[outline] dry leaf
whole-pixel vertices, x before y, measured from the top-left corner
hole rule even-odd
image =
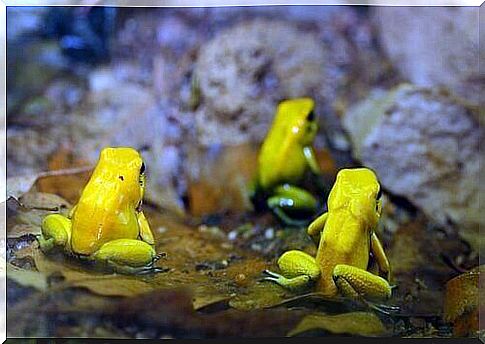
[[[23,176],[13,177],[7,178],[7,192],[6,199],[12,198],[17,199],[24,194],[30,190],[36,181],[39,175],[33,175],[31,176]]]
[[[288,336],[294,336],[307,331],[314,330],[322,330],[337,334],[345,334],[365,336],[377,336],[385,334],[386,330],[379,318],[374,313],[362,312],[352,312],[348,313],[333,315],[329,315],[322,313],[311,314],[304,317],[296,327],[288,333]]]
[[[230,306],[236,309],[247,311],[257,309],[268,308],[281,303],[288,298],[289,293],[281,287],[271,282],[256,282],[251,285],[246,292],[243,291],[237,294],[230,302]]]
[[[129,297],[148,292],[155,290],[149,284],[134,278],[125,277],[116,275],[112,277],[99,277],[87,279],[70,279],[70,273],[62,273],[66,277],[66,281],[72,286],[77,287],[83,287],[88,289],[95,294],[107,296],[120,296]]]
[[[193,308],[197,311],[215,304],[227,303],[230,299],[230,296],[222,294],[218,291],[215,291],[217,292],[213,294],[209,293],[195,293],[195,294],[192,300]]]
[[[79,169],[79,173],[71,173],[60,175],[46,176],[37,182],[39,191],[50,193],[57,194],[73,203],[77,201],[81,193],[89,178],[91,168],[89,167],[84,168],[79,166],[87,166],[88,162],[75,157],[72,151],[67,148],[62,148],[49,157],[48,168],[51,174],[60,171],[68,169],[73,170]]]
[[[41,225],[44,217],[53,213],[59,213],[66,216],[68,213],[71,206],[65,199],[53,194],[40,193],[31,191],[23,195],[17,200],[10,198],[8,202],[8,220],[7,233],[9,238],[16,238],[28,234],[37,235],[41,234]]]
[[[134,276],[129,276],[114,274],[104,274],[88,270],[81,270],[80,267],[72,265],[68,260],[61,262],[53,260],[46,256],[38,249],[33,250],[33,256],[37,269],[42,273],[48,276],[52,274],[59,273],[63,276],[66,287],[83,287],[88,289],[95,294],[109,296],[132,296],[153,290],[154,289],[150,284],[138,279]]]
[[[37,174],[26,176],[20,176],[7,178],[7,188],[6,199],[13,198],[18,199],[24,194],[31,190],[34,185],[39,179],[48,177],[52,177],[69,176],[87,172],[93,168],[89,166],[78,167],[65,169],[61,169],[53,171],[45,172],[41,172]]]
[[[40,272],[29,270],[22,269],[11,264],[7,262],[7,278],[11,279],[21,285],[25,287],[32,287],[39,290],[43,291],[47,290],[48,285],[46,276]]]
[[[454,324],[454,335],[458,336],[473,335],[478,331],[479,325],[479,316],[478,312],[480,296],[485,298],[485,295],[480,295],[479,283],[480,275],[485,269],[485,265],[481,265],[473,269],[454,278],[447,282],[444,303],[444,320]]]

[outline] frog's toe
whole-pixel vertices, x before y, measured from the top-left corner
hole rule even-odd
[[[149,266],[145,266],[147,267],[139,268],[135,269],[133,272],[134,274],[143,275],[156,274],[160,273],[164,273],[170,271],[170,268],[159,267]]]
[[[263,274],[267,275],[270,277],[265,277],[265,279],[270,279],[270,278],[272,279],[281,277],[281,275],[273,272],[269,270],[265,269],[263,272]]]
[[[380,313],[387,315],[392,315],[397,313],[401,310],[399,306],[388,305],[382,304],[377,304],[372,302],[368,302],[368,304],[371,308]]]
[[[164,258],[168,255],[167,254],[166,252],[161,252],[157,254],[153,257],[152,262],[152,264],[156,262],[162,258]]]
[[[277,284],[286,289],[296,291],[305,288],[311,284],[311,280],[310,276],[304,275],[299,276],[291,278],[288,278],[282,275],[267,270],[263,272],[269,276],[264,278],[263,277],[262,281],[269,281]]]
[[[266,270],[263,271],[263,274],[267,276],[261,279],[264,281],[269,281],[274,282],[278,284],[282,284],[280,282],[284,281],[286,279],[284,276],[266,269]]]

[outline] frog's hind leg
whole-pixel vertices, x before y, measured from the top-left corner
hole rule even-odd
[[[46,252],[57,246],[60,247],[65,248],[69,250],[72,227],[72,223],[70,219],[66,217],[59,214],[52,214],[45,217],[42,222],[41,227],[42,234],[38,238],[39,245],[42,251]]]
[[[340,292],[343,296],[358,300],[365,299],[371,299],[384,300],[390,298],[392,289],[388,282],[383,278],[367,271],[350,265],[340,264],[341,265],[336,265],[333,271],[333,279]]]
[[[296,250],[292,250],[284,253],[278,260],[278,265],[282,273],[282,275],[267,270],[263,271],[270,277],[263,278],[265,280],[274,282],[285,288],[292,290],[298,290],[307,287],[320,276],[320,270],[313,257],[304,252]]]
[[[108,242],[101,246],[91,257],[94,261],[103,263],[114,269],[117,272],[133,274],[151,272],[160,272],[161,270],[153,266],[153,263],[159,259],[162,255],[157,255],[153,247],[144,241],[132,239],[116,239]]]
[[[381,304],[377,304],[369,300],[385,300],[390,298],[393,287],[383,278],[367,271],[353,266],[341,264],[343,265],[336,265],[333,272],[333,279],[341,295],[362,302],[378,312],[389,315],[400,310],[400,307]]]
[[[296,220],[287,214],[290,213],[314,214],[317,210],[318,204],[317,200],[310,193],[303,189],[289,184],[285,184],[274,189],[274,195],[267,200],[268,207],[286,224],[298,226],[307,225],[309,221],[307,220]]]

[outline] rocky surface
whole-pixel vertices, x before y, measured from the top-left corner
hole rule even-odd
[[[183,183],[183,178],[178,180],[174,177],[182,174],[182,151],[180,147],[183,138],[186,134],[183,128],[187,127],[185,115],[164,102],[162,107],[153,90],[135,79],[137,69],[127,64],[109,68],[103,67],[96,69],[90,74],[88,90],[84,105],[77,114],[72,114],[71,131],[71,136],[75,153],[93,163],[97,161],[100,150],[106,146],[130,146],[140,151],[145,159],[147,167],[147,188],[146,199],[156,204],[173,210],[182,208],[181,200],[177,197],[178,189]]]
[[[324,82],[328,75],[324,61],[327,60],[325,52],[314,34],[303,32],[284,22],[269,22],[260,20],[241,24],[219,35],[201,49],[195,71],[200,83],[201,93],[205,106],[196,116],[198,131],[201,142],[208,144],[215,140],[233,144],[249,141],[261,140],[264,136],[274,113],[275,106],[278,101],[285,98],[315,95],[321,89],[332,84]]]
[[[479,237],[479,226],[484,224],[479,207],[479,160],[481,156],[479,150],[479,141],[483,136],[483,132],[477,124],[471,110],[445,92],[408,85],[403,85],[388,92],[377,91],[367,100],[353,107],[346,115],[343,122],[350,135],[354,148],[354,154],[363,164],[376,170],[383,185],[390,192],[407,198],[431,219],[443,226],[456,225],[461,235],[476,249],[480,248]]]
[[[479,104],[480,88],[484,81],[479,75],[479,58],[485,58],[479,55],[479,8],[467,7],[374,7],[374,18],[379,29],[379,38],[385,51],[403,78],[417,85],[424,86],[446,86],[454,92],[474,104]]]
[[[310,15],[305,25],[297,21],[282,21],[278,16],[241,21],[230,27],[217,33],[213,39],[200,47],[193,74],[198,81],[201,95],[201,105],[195,115],[199,141],[205,146],[213,143],[234,144],[251,141],[256,142],[262,140],[273,117],[276,104],[283,99],[302,96],[315,97],[322,127],[331,128],[328,132],[336,133],[340,129],[334,113],[361,92],[365,93],[362,84],[375,83],[384,72],[384,62],[373,45],[370,27],[353,10],[333,9],[317,20]],[[285,15],[290,18],[298,13],[294,8]]]

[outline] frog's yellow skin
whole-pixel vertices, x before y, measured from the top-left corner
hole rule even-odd
[[[42,250],[47,251],[55,246],[62,246],[67,252],[77,256],[100,262],[104,262],[119,272],[136,272],[152,269],[152,263],[158,258],[153,247],[154,239],[149,225],[141,209],[145,186],[144,163],[139,153],[135,149],[124,147],[102,149],[98,162],[78,202],[71,211],[68,218],[58,214],[49,215],[43,220],[42,229],[42,236],[38,239]]]
[[[317,202],[311,194],[296,186],[304,176],[305,172],[309,169],[315,174],[321,174],[312,145],[318,129],[314,112],[314,101],[309,98],[298,98],[283,101],[278,106],[275,118],[261,148],[258,159],[258,169],[256,181],[256,190],[269,196],[267,204],[283,221],[289,224],[294,222],[285,212],[297,211],[316,212]]]
[[[391,297],[391,287],[386,279],[367,271],[370,252],[375,259],[380,270],[389,278],[390,266],[381,244],[374,231],[377,225],[381,213],[380,186],[374,172],[366,168],[344,169],[339,172],[328,199],[328,211],[312,222],[308,228],[308,233],[318,245],[316,258],[297,250],[285,252],[277,261],[283,275],[266,271],[271,277],[265,278],[290,289],[299,289],[307,286],[312,283],[316,283],[316,291],[320,292],[327,297],[343,296],[358,299],[385,299]]]

